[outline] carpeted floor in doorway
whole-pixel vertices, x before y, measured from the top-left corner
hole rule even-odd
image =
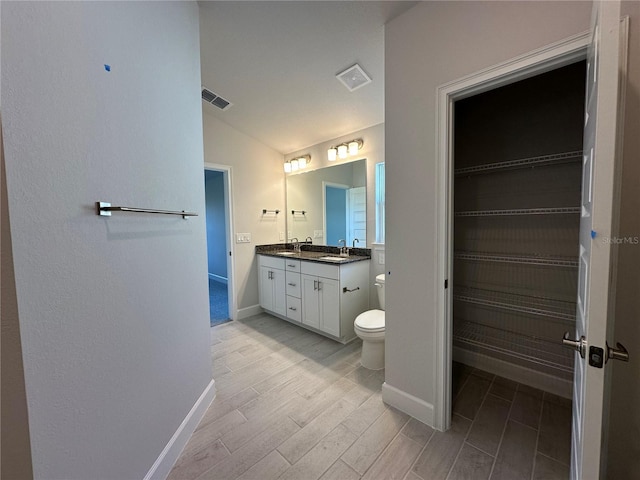
[[[210,319],[211,326],[217,325],[229,321],[228,300],[228,296],[227,285],[213,280],[209,278]]]

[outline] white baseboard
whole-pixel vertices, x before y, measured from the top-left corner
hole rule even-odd
[[[454,346],[453,351],[453,359],[456,361],[520,383],[566,398],[572,398],[573,386],[571,381],[563,379],[518,365],[515,365],[508,362],[475,352]]]
[[[187,443],[189,439],[206,412],[211,403],[215,397],[215,381],[212,379],[194,405],[165,447],[151,468],[145,476],[143,480],[165,480]]]
[[[208,274],[209,279],[210,279],[219,283],[226,285],[228,284],[228,279],[225,277],[220,276],[215,274],[209,273]]]
[[[240,320],[256,315],[263,313],[264,311],[259,304],[237,310],[237,315],[236,320]]]
[[[434,406],[427,402],[394,387],[385,382],[382,386],[382,398],[384,402],[430,426],[434,426]]]

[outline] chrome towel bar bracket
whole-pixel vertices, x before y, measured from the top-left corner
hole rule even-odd
[[[111,203],[105,202],[96,202],[96,214],[102,216],[111,216],[111,212],[120,212],[143,213],[155,214],[174,215],[179,215],[186,219],[191,216],[198,216],[198,214],[193,212],[179,211],[174,211],[151,209],[117,206],[111,206]]]

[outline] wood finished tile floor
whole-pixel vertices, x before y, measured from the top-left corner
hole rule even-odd
[[[403,479],[407,480],[458,479],[564,479],[569,477],[570,424],[571,420],[570,401],[460,364],[454,364],[453,411],[452,428],[446,432],[438,432],[382,402],[380,394],[385,372],[365,370],[359,363],[361,343],[356,341],[345,346],[265,314],[211,328],[211,352],[217,395],[168,477],[172,480],[254,480],[286,479],[309,480]]]

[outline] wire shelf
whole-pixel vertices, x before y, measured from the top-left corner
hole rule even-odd
[[[576,151],[519,159],[503,162],[498,162],[456,169],[454,172],[456,176],[469,175],[488,173],[493,171],[532,167],[539,166],[552,165],[577,162],[581,160],[583,154],[583,150]]]
[[[498,216],[512,216],[529,215],[576,214],[580,214],[580,207],[552,207],[548,208],[511,209],[501,210],[487,210],[467,211],[455,212],[455,217],[475,217]]]
[[[513,357],[546,367],[569,373],[573,372],[573,366],[574,352],[563,347],[560,342],[551,341],[547,339],[520,334],[467,321],[455,321],[454,326],[453,339],[455,343],[462,346],[467,345],[483,348],[491,352],[495,352]]]
[[[504,293],[496,291],[465,287],[454,286],[454,290],[453,299],[458,301],[516,312],[558,319],[568,322],[575,322],[575,316],[576,302],[569,302],[537,296]]]
[[[578,259],[569,257],[557,257],[542,255],[525,256],[521,255],[501,254],[490,254],[478,252],[461,252],[454,252],[455,259],[477,261],[481,261],[501,263],[507,263],[533,265],[567,267],[578,268]]]

